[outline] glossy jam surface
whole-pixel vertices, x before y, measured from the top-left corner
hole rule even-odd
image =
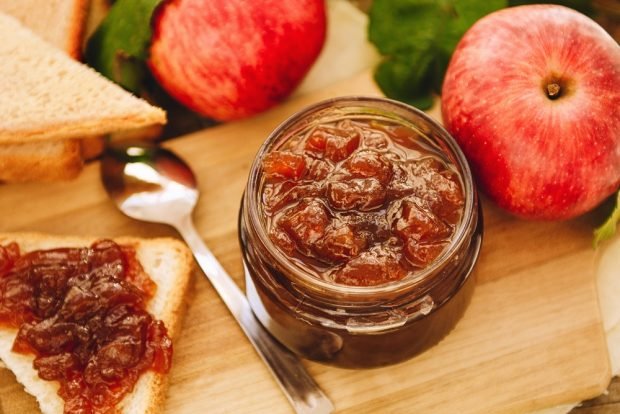
[[[344,120],[336,123],[322,124],[306,133],[291,137],[279,147],[266,154],[262,160],[262,200],[269,236],[273,243],[290,258],[325,280],[349,286],[373,286],[395,281],[426,267],[438,257],[449,244],[463,215],[464,197],[461,182],[454,166],[429,145],[427,140],[410,127],[372,120]]]
[[[157,287],[144,271],[137,259],[133,248],[119,245],[110,240],[101,240],[86,248],[64,248],[34,251],[23,255],[15,242],[0,247],[0,324],[19,329],[12,351],[36,356],[33,365],[41,379],[60,382],[59,394],[65,402],[64,413],[116,413],[115,405],[132,390],[140,375],[149,369],[158,372],[169,371],[172,354],[172,343],[163,324],[147,312],[146,306]]]

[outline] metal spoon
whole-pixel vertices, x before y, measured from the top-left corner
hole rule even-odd
[[[204,243],[194,227],[191,216],[199,196],[195,176],[186,163],[170,151],[153,145],[140,144],[109,147],[106,151],[101,162],[101,172],[103,183],[108,193],[125,215],[140,220],[167,224],[176,228],[193,252],[195,259],[262,359],[269,368],[297,413],[329,413],[333,411],[333,405],[310,376],[296,356],[285,348],[270,335],[256,319],[245,296]]]

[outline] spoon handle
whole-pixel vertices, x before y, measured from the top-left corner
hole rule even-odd
[[[194,226],[190,217],[185,217],[180,223],[175,226],[192,251],[197,262],[213,286],[229,309],[256,350],[277,380],[289,401],[298,414],[327,414],[332,412],[334,408],[331,402],[307,372],[297,357],[273,338],[256,319],[244,294],[230,277],[201,239]]]

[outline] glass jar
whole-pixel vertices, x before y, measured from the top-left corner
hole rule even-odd
[[[252,165],[240,212],[239,233],[246,277],[246,292],[254,313],[271,334],[292,351],[305,358],[343,367],[356,368],[381,366],[400,362],[417,354],[436,343],[452,329],[465,311],[475,286],[473,271],[482,242],[482,219],[477,194],[469,167],[463,154],[454,140],[443,128],[421,111],[407,105],[386,99],[366,97],[343,97],[325,101],[302,110],[277,127],[261,147]],[[268,234],[261,191],[263,183],[261,161],[266,154],[281,147],[289,139],[319,125],[346,119],[384,121],[411,128],[430,146],[453,164],[461,181],[464,198],[462,217],[447,248],[430,264],[400,280],[374,286],[351,286],[339,284],[318,278],[293,261],[274,245]]]

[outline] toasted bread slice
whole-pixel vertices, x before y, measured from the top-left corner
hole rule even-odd
[[[85,24],[90,0],[0,0],[0,11],[14,17],[44,40],[62,50],[75,59],[80,60],[83,35],[85,30]]]
[[[96,16],[99,21],[104,14],[103,4],[106,0],[53,0],[42,2],[38,0],[0,0],[0,11],[17,18],[22,24],[44,40],[63,51],[76,60],[80,60],[82,48],[91,20],[91,15]],[[46,144],[39,143],[31,144],[24,144],[20,151],[25,157],[27,149],[32,151],[30,158],[23,158],[24,162],[34,165],[47,165],[50,169],[37,168],[25,176],[20,176],[19,181],[42,180],[61,180],[74,178],[75,174],[60,174],[57,170],[66,164],[79,165],[84,160],[94,159],[101,154],[105,143],[101,136],[84,138],[80,141],[81,151],[79,157],[73,149],[59,152],[60,145],[54,143]],[[52,160],[39,158],[37,154],[46,154],[46,158],[55,153],[58,159]],[[0,164],[2,164],[5,152],[0,144]],[[75,145],[64,144],[65,148]],[[50,148],[39,149],[42,145]],[[4,181],[17,181],[9,179]]]
[[[103,136],[93,136],[84,138],[79,141],[80,145],[80,151],[82,159],[85,161],[93,160],[103,153],[105,146],[105,140]]]
[[[36,36],[12,17],[0,13],[0,56],[3,62],[0,66],[0,106],[4,115],[0,123],[0,143],[20,143],[75,138],[141,127],[147,125],[165,123],[165,112],[132,95],[91,69],[73,60],[61,51],[54,48]]]
[[[0,181],[9,182],[42,181],[54,181],[71,179],[76,177],[82,169],[83,164],[81,152],[82,148],[80,141],[72,139],[34,144],[8,144],[0,145]]]
[[[186,246],[177,240],[167,238],[149,239],[124,237],[115,239],[116,243],[133,246],[137,253],[137,257],[145,270],[157,285],[156,294],[149,303],[148,310],[157,318],[163,321],[173,341],[177,338],[181,327],[181,314],[193,263],[191,255]],[[35,396],[44,414],[63,414],[64,401],[57,395],[58,386],[56,382],[41,380],[32,366],[33,357],[12,352],[11,348],[18,330],[2,328],[0,332],[0,359],[14,374],[19,382],[24,385],[27,392]],[[163,412],[166,381],[166,376],[148,370],[139,379],[132,393],[127,395],[120,403],[119,412],[128,414],[138,413],[153,414]],[[22,252],[60,247],[83,247],[89,245],[97,239],[80,237],[53,236],[36,233],[0,234],[0,246],[13,241],[17,242]]]
[[[0,145],[0,181],[12,182],[29,181],[51,181],[73,179],[82,168],[83,161],[98,156],[103,147],[103,140],[99,136],[79,141],[80,151],[76,151],[77,142],[73,139],[62,142],[12,144]],[[54,0],[43,2],[35,0],[0,0],[0,10],[14,17],[40,37],[65,52],[76,60],[80,59],[82,42],[89,0]]]

